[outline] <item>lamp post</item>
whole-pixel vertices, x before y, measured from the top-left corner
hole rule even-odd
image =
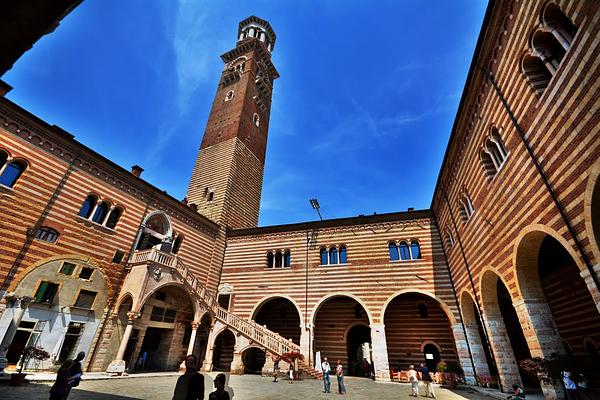
[[[323,219],[320,212],[320,206],[318,200],[315,198],[311,198],[310,201],[312,208],[316,210],[318,214],[321,221],[323,220]]]

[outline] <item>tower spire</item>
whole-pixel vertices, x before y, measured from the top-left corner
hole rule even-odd
[[[259,210],[271,105],[273,82],[279,75],[270,58],[276,41],[275,32],[267,21],[251,16],[239,23],[236,47],[221,56],[224,66],[187,192],[188,203],[197,205],[198,212],[218,223],[236,228],[253,227],[257,225]]]

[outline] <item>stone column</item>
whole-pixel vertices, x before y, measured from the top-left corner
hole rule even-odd
[[[310,323],[306,325],[302,324],[300,326],[301,331],[300,342],[300,352],[305,358],[307,364],[309,364],[309,355],[310,357],[310,362],[314,363],[314,356],[312,353],[312,340],[313,342],[312,327]]]
[[[555,324],[553,316],[545,298],[534,298],[525,300],[521,299],[512,302],[517,314],[532,357],[550,358],[554,354],[565,354],[564,346]],[[551,385],[541,384],[541,386],[545,399],[551,400],[563,398],[563,390],[560,383],[555,386]]]
[[[274,363],[272,354],[265,350],[265,362],[262,369],[262,375],[265,376],[272,376],[274,367]]]
[[[385,324],[370,324],[371,331],[372,353],[372,358],[376,381],[390,381],[390,376],[385,328]]]
[[[117,354],[116,359],[111,362],[108,367],[106,373],[115,373],[120,374],[124,373],[126,368],[126,364],[123,359],[133,328],[134,320],[140,317],[140,313],[139,312],[127,312],[127,324],[122,338],[120,344]]]
[[[211,324],[207,342],[207,346],[205,356],[201,370],[204,372],[212,372],[212,362],[214,346],[215,336],[215,324]]]
[[[194,350],[197,333],[198,327],[200,326],[200,322],[192,322],[191,327],[192,325],[192,329],[190,339],[188,345],[187,354],[185,355],[189,355],[193,354]]]
[[[515,384],[522,386],[521,378],[518,367],[506,328],[504,321],[501,315],[489,315],[484,318],[487,329],[491,346],[495,356],[500,382],[504,390],[507,391]]]
[[[490,372],[486,356],[485,355],[485,345],[480,334],[479,328],[476,322],[466,323],[465,327],[467,339],[471,350],[476,375],[479,377],[490,377]]]
[[[13,316],[4,335],[0,344],[0,375],[4,373],[3,371],[7,364],[6,355],[21,321],[28,306],[34,299],[28,296],[18,297],[10,294],[6,294],[5,298],[7,302],[11,303],[14,310]]]
[[[452,325],[452,329],[458,358],[461,366],[463,370],[465,380],[468,384],[472,385],[476,384],[474,369],[469,352],[469,345],[467,342],[464,332],[462,324],[460,322]]]
[[[236,350],[233,354],[233,359],[231,363],[230,372],[233,375],[243,375],[244,373],[244,366],[242,358],[242,353]]]
[[[600,313],[600,292],[599,288],[597,288],[589,270],[587,268],[580,272],[580,276],[583,278],[592,297],[595,303],[599,313]],[[600,276],[600,264],[596,264],[593,268],[596,276]]]

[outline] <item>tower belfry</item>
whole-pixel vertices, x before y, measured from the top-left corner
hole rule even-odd
[[[220,57],[225,64],[223,69],[187,192],[188,203],[196,205],[199,213],[218,223],[237,229],[257,226],[261,193],[272,96],[273,82],[279,75],[270,58],[276,41],[276,36],[268,21],[252,16],[239,23],[237,46]]]

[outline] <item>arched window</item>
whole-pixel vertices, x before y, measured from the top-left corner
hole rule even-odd
[[[272,252],[268,252],[267,255],[267,267],[269,268],[273,268],[274,264],[274,257]]]
[[[474,207],[472,202],[468,193],[464,192],[461,197],[459,201],[459,208],[461,216],[464,222],[467,222],[470,218],[474,212]]]
[[[35,238],[44,241],[51,243],[52,243],[56,242],[59,236],[59,234],[55,229],[48,227],[43,226],[37,230],[35,234]]]
[[[328,263],[328,253],[326,248],[321,248],[320,251],[320,261],[321,265],[327,265]]]
[[[454,239],[452,233],[450,229],[448,229],[447,232],[447,236],[448,244],[450,247],[454,246]]]
[[[284,267],[289,268],[291,265],[291,253],[288,249],[284,254]]]
[[[411,252],[411,258],[414,259],[420,259],[421,257],[420,247],[418,242],[414,240],[410,242],[412,243],[411,244],[410,248]]]
[[[171,251],[173,254],[177,254],[179,252],[183,239],[183,235],[179,234],[180,235],[177,235],[173,243],[173,245]]]
[[[530,55],[525,55],[522,61],[522,68],[523,72],[526,76],[528,81],[537,95],[541,95],[548,85],[552,75],[540,58]]]
[[[506,160],[508,154],[498,131],[495,127],[492,127],[490,137],[486,140],[484,148],[481,153],[481,159],[487,174],[489,177],[493,177],[500,169]]]
[[[550,29],[552,33],[565,49],[568,49],[577,31],[576,27],[565,15],[556,4],[550,3],[544,8],[543,15],[543,24]]]
[[[91,221],[101,224],[103,223],[105,219],[109,209],[109,206],[107,202],[103,201],[97,206]]]
[[[86,198],[80,210],[78,215],[84,218],[89,218],[98,200],[98,197],[94,195],[90,194]]]
[[[282,253],[279,251],[278,250],[275,254],[275,268],[281,268],[282,266]]]
[[[419,316],[422,318],[428,318],[428,311],[426,306],[424,303],[420,303],[418,306],[418,308]]]
[[[400,259],[399,255],[399,251],[397,246],[396,243],[392,242],[391,241],[388,245],[389,251],[390,260],[392,261],[396,261]]]
[[[347,251],[345,246],[340,246],[339,251],[339,263],[342,264],[346,264],[347,262]]]
[[[532,40],[532,47],[535,55],[538,56],[550,72],[550,73],[554,74],[558,68],[565,54],[565,50],[552,33],[539,30],[534,33]]]
[[[26,163],[21,160],[13,160],[5,166],[0,177],[0,184],[12,188],[16,182],[25,170],[26,168]]]
[[[406,242],[400,242],[399,247],[399,249],[401,260],[410,260],[410,251],[408,246]]]
[[[118,208],[120,207],[115,207],[110,213],[106,221],[106,227],[113,229],[115,228],[122,214],[122,209]]]
[[[329,258],[330,264],[338,264],[338,252],[337,248],[333,247],[329,250]]]
[[[226,94],[225,101],[230,101],[234,96],[234,92],[235,91],[231,90]]]
[[[260,123],[260,119],[257,113],[254,113],[253,117],[253,121],[256,126],[259,127]]]

